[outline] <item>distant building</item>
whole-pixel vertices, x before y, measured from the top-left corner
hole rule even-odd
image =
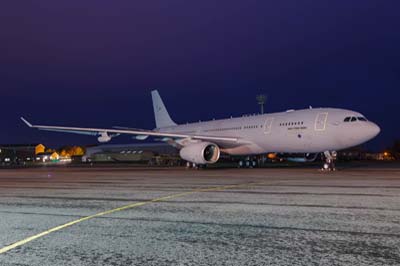
[[[53,152],[50,156],[50,160],[53,161],[58,161],[60,159],[60,155],[56,152]]]
[[[3,145],[0,145],[0,164],[21,164],[25,162],[34,161],[35,159],[36,153],[36,149],[40,144],[7,144]]]
[[[51,160],[50,158],[52,154],[51,152],[42,152],[44,153],[40,153],[35,156],[35,161],[38,162],[47,162]]]
[[[395,158],[390,152],[384,151],[386,152],[372,153],[366,153],[366,159],[371,160],[387,161],[391,161],[395,160]]]
[[[44,152],[46,151],[46,147],[42,144],[38,144],[35,148],[35,154],[45,153]]]

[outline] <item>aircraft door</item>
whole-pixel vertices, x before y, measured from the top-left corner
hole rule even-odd
[[[315,131],[325,131],[326,127],[326,125],[328,117],[328,113],[319,113],[316,118],[315,123]]]
[[[264,134],[270,134],[272,130],[272,126],[273,124],[274,118],[267,118],[264,125]]]

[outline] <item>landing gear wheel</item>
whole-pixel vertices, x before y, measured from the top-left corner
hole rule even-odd
[[[240,160],[238,163],[238,168],[256,168],[257,166],[257,161],[253,160],[252,160],[249,158],[245,160]]]
[[[326,151],[325,153],[324,151],[325,161],[325,162],[322,169],[324,171],[336,171],[335,164],[336,159],[337,161],[337,152],[335,151]]]
[[[186,162],[186,169],[191,169],[198,170],[201,166],[202,165],[198,165],[194,163]]]

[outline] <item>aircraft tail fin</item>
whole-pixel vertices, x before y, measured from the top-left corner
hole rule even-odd
[[[159,94],[157,90],[154,90],[151,92],[152,96],[153,106],[155,118],[156,126],[158,128],[162,128],[171,126],[175,126],[176,124],[171,118]]]

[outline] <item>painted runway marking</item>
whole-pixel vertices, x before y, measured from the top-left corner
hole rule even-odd
[[[82,222],[99,217],[118,212],[142,206],[154,203],[161,202],[193,194],[203,192],[221,191],[229,189],[250,187],[258,185],[264,185],[265,182],[261,183],[252,183],[232,185],[192,190],[193,191],[184,192],[162,197],[157,198],[147,201],[135,203],[127,205],[117,208],[92,215],[81,218],[67,223],[50,229],[41,233],[35,235],[22,240],[10,245],[4,247],[0,249],[0,254],[3,254],[18,247],[22,246],[35,240],[41,238],[54,232],[62,230]]]

